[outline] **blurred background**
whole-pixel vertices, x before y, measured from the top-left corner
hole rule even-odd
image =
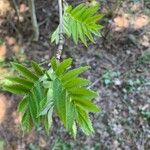
[[[62,58],[71,57],[74,59],[74,66],[86,65],[90,65],[91,69],[83,75],[92,81],[91,87],[101,95],[94,101],[102,108],[102,112],[90,115],[96,132],[91,136],[87,137],[79,130],[76,140],[69,136],[64,128],[58,120],[54,120],[54,124],[51,132],[48,137],[41,127],[27,134],[23,133],[20,127],[20,115],[17,111],[17,105],[21,97],[9,93],[3,92],[2,87],[7,81],[4,76],[15,74],[10,62],[17,62],[29,65],[31,59],[43,64],[46,68],[50,59],[54,54],[57,49],[56,45],[50,43],[50,37],[58,24],[58,6],[56,0],[36,0],[35,2],[37,19],[40,33],[38,41],[32,41],[33,32],[29,10],[28,0],[0,0],[0,150],[149,150],[150,148],[150,61],[150,0],[97,0],[100,4],[100,12],[105,15],[101,23],[104,27],[99,38],[95,38],[95,44],[90,43],[86,48],[83,44],[75,45],[71,39],[66,39]],[[74,6],[83,2],[90,3],[90,1],[68,0],[68,3]]]

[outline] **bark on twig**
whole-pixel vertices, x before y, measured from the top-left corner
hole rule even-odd
[[[59,60],[60,60],[63,48],[64,41],[63,34],[63,13],[62,0],[58,0],[59,10],[59,43],[58,50],[56,54],[56,58]]]
[[[37,21],[36,13],[35,6],[35,1],[33,0],[28,0],[29,7],[30,11],[32,24],[33,32],[33,41],[38,41],[39,37],[39,29]]]

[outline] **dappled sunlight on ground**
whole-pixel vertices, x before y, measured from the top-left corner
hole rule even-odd
[[[0,0],[0,16],[6,15],[6,13],[10,10],[11,10],[10,2],[7,0]]]
[[[137,15],[136,16],[128,14],[123,14],[125,15],[117,16],[115,17],[113,21],[114,22],[115,30],[116,31],[118,31],[128,28],[136,30],[140,29],[149,24],[149,17],[143,14]]]
[[[11,36],[6,36],[5,41],[6,44],[12,52],[16,54],[19,53],[22,48],[22,45],[21,44],[17,42],[16,38],[15,38]]]

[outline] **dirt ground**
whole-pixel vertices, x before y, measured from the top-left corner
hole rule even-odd
[[[21,97],[0,91],[0,150],[87,150],[150,150],[150,61],[150,0],[127,0],[123,1],[119,0],[98,0],[102,3],[100,10],[105,16],[101,23],[104,27],[101,38],[95,38],[96,44],[89,43],[88,48],[81,44],[77,46],[73,43],[71,39],[65,41],[62,58],[72,57],[74,61],[74,66],[87,65],[91,66],[91,69],[83,75],[92,81],[90,87],[97,91],[100,96],[95,101],[102,109],[101,113],[91,114],[91,118],[94,126],[95,132],[92,136],[86,137],[79,129],[76,141],[72,139],[57,119],[54,122],[53,129],[48,137],[41,127],[27,134],[22,132],[20,125],[20,116],[17,111],[17,105]],[[16,0],[18,8],[18,15],[12,1],[6,0],[0,0],[0,86],[2,87],[6,75],[10,74],[14,71],[10,66],[10,62],[14,61],[19,62],[28,63],[33,59],[41,63],[47,67],[46,64],[55,53],[57,49],[56,45],[50,43],[50,36],[58,24],[58,8],[57,1],[51,0],[36,0],[36,9],[40,32],[40,38],[38,42],[32,42],[32,30],[29,9],[26,1],[20,0]],[[67,1],[75,5],[80,1],[73,1]]]

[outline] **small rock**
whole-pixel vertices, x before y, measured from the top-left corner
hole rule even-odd
[[[49,55],[46,55],[45,54],[44,59],[48,60],[49,59]]]
[[[120,86],[122,84],[121,80],[117,79],[115,79],[114,83],[116,86]]]
[[[43,137],[40,137],[39,140],[39,146],[43,148],[46,147],[47,144]]]

